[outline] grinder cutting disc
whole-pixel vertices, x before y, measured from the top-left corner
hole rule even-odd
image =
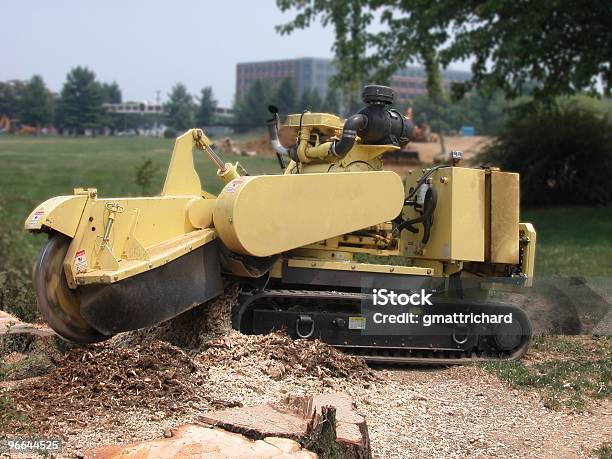
[[[87,323],[80,314],[80,297],[79,292],[68,287],[63,268],[63,262],[70,243],[72,239],[60,234],[53,234],[40,252],[34,270],[34,284],[38,307],[45,322],[60,336],[70,341],[81,344],[87,344],[102,341],[111,337],[102,334]]]

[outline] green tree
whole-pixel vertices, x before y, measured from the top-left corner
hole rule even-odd
[[[50,92],[46,86],[42,77],[38,75],[34,75],[26,84],[23,89],[19,103],[20,109],[20,118],[23,123],[38,127],[50,123],[52,118],[52,97]]]
[[[248,91],[235,104],[235,117],[238,131],[244,131],[254,127],[265,126],[266,121],[270,116],[267,108],[273,100],[274,93],[271,90],[269,82],[261,80],[256,80]]]
[[[327,93],[324,99],[322,106],[322,110],[325,112],[335,114],[339,113],[339,102],[338,95],[336,89],[330,88]]]
[[[339,64],[339,79],[347,78],[346,87],[356,79],[353,66],[368,70],[371,64],[377,70],[374,80],[381,81],[406,63],[418,60],[435,73],[437,66],[445,67],[455,61],[472,59],[472,79],[468,83],[455,85],[455,95],[459,96],[476,87],[489,91],[500,89],[509,97],[517,97],[529,90],[537,100],[550,101],[557,95],[573,93],[585,89],[595,91],[599,80],[603,83],[605,93],[609,95],[612,85],[612,26],[612,10],[607,2],[588,0],[582,2],[491,0],[468,1],[426,0],[403,1],[395,0],[276,0],[281,11],[297,10],[294,20],[278,28],[282,34],[310,26],[314,19],[320,16],[324,25],[332,24],[336,30],[335,57]],[[366,29],[375,14],[383,29],[376,33],[368,33]],[[354,42],[346,39],[357,31],[361,38]],[[335,14],[344,10],[345,18]],[[365,56],[368,49],[372,49],[370,57]]]
[[[194,104],[192,96],[189,94],[185,85],[181,83],[177,83],[172,89],[170,93],[168,102],[164,104],[165,120],[166,124],[177,131],[185,131],[193,127],[194,117]]]
[[[105,122],[106,126],[110,128],[111,135],[114,135],[116,131],[127,130],[129,121],[133,119],[141,119],[141,115],[107,112],[106,115]],[[108,103],[117,104],[122,102],[122,93],[120,87],[115,81],[111,83],[103,83],[101,87],[104,99],[104,103]]]
[[[539,100],[552,100],[556,95],[570,93],[587,88],[594,89],[599,77],[609,89],[612,71],[608,63],[612,52],[612,31],[609,25],[612,19],[612,11],[605,5],[593,0],[585,3],[571,2],[539,2],[532,0],[520,4],[509,0],[483,0],[476,3],[465,1],[451,3],[436,0],[432,2],[409,2],[383,1],[378,3],[382,10],[381,17],[388,27],[387,31],[378,36],[377,51],[387,57],[383,65],[396,67],[388,58],[396,52],[405,53],[411,43],[417,43],[429,37],[434,48],[439,50],[440,62],[443,67],[456,60],[475,59],[472,65],[473,79],[465,84],[455,84],[455,94],[459,97],[475,87],[491,92],[501,88],[508,97],[517,97],[529,90]],[[585,29],[590,31],[586,40]]]
[[[20,107],[19,100],[23,92],[25,86],[22,81],[14,80],[15,81],[0,82],[0,116],[5,115],[10,118],[15,118],[19,116]]]
[[[215,115],[215,111],[217,107],[217,102],[214,98],[213,92],[210,86],[202,89],[198,107],[196,115],[196,123],[199,127],[210,125],[214,120]]]
[[[75,134],[81,134],[87,129],[96,129],[102,126],[105,120],[104,112],[102,106],[104,99],[104,94],[101,85],[95,80],[95,73],[84,67],[78,66],[70,71],[67,76],[67,79],[63,86],[56,113],[56,120],[62,128],[73,130]]]
[[[510,105],[500,90],[491,95],[476,93],[469,97],[465,98],[466,108],[466,116],[478,116],[479,121],[470,121],[476,127],[477,131],[487,135],[495,135],[499,131]]]
[[[122,102],[122,92],[118,84],[114,81],[111,83],[103,83],[102,88],[104,95],[104,102],[107,103],[117,104]]]
[[[293,113],[300,109],[297,106],[297,91],[291,78],[285,78],[280,83],[276,89],[273,102],[278,108],[281,113]]]
[[[364,82],[368,80],[375,60],[374,56],[366,57],[369,36],[367,29],[374,17],[371,11],[370,4],[377,0],[277,0],[277,5],[282,12],[298,10],[293,20],[285,24],[277,26],[277,31],[283,34],[289,34],[298,29],[305,29],[320,17],[324,26],[330,25],[334,27],[335,38],[333,46],[334,58],[339,73],[332,79],[332,85],[341,90],[344,107],[353,107],[359,102],[359,91]]]
[[[510,106],[500,92],[491,96],[475,93],[471,94],[460,101],[453,101],[448,94],[442,93],[439,98],[436,106],[430,97],[423,95],[414,99],[411,104],[414,120],[417,124],[426,123],[433,127],[434,131],[440,131],[446,133],[459,130],[461,126],[467,125],[474,126],[478,134],[491,135],[496,134]]]
[[[318,90],[316,88],[312,90],[310,97],[310,107],[313,112],[318,112],[322,111],[323,102],[320,95]]]
[[[440,151],[442,155],[446,153],[440,107],[441,101],[443,94],[441,79],[439,59],[435,48],[423,43],[419,49],[424,65],[427,76],[426,86],[428,95],[433,104],[435,112],[435,118],[439,133]]]
[[[300,97],[298,109],[299,112],[304,112],[302,111],[308,110],[313,111],[312,104],[312,93],[309,89],[305,89],[302,93]]]

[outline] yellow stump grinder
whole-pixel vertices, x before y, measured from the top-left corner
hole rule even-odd
[[[210,141],[201,129],[192,129],[177,138],[161,194],[154,197],[100,198],[95,188],[75,189],[74,195],[53,197],[36,207],[24,222],[26,230],[50,236],[40,253],[34,269],[34,284],[41,316],[63,338],[81,344],[103,341],[118,333],[150,326],[174,317],[223,293],[225,279],[240,284],[239,302],[232,314],[232,325],[243,333],[260,334],[283,328],[294,338],[315,338],[374,362],[421,363],[455,363],[477,359],[519,359],[526,351],[531,338],[530,320],[517,306],[487,301],[486,289],[502,287],[514,289],[530,285],[533,275],[536,234],[531,224],[519,222],[519,175],[492,168],[459,167],[461,152],[452,152],[448,163],[408,174],[405,183],[396,172],[383,169],[382,154],[400,149],[410,140],[413,126],[399,111],[392,109],[393,91],[385,86],[366,86],[363,91],[364,109],[344,120],[332,114],[306,112],[286,116],[282,129],[294,134],[295,144],[285,147],[278,140],[279,116],[273,106],[269,132],[283,172],[277,175],[250,176],[239,164],[226,163],[212,150]],[[217,196],[203,190],[193,162],[193,147],[209,156],[224,186]]]

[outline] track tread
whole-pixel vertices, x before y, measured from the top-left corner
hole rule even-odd
[[[498,351],[500,352],[471,351],[446,349],[412,348],[406,347],[398,348],[371,346],[331,345],[346,353],[361,357],[368,363],[391,364],[445,365],[457,365],[472,362],[485,362],[505,360],[518,360],[527,352],[531,339],[531,334],[525,343],[513,352]],[[367,294],[361,293],[337,291],[327,291],[288,289],[270,289],[251,292],[242,292],[250,298],[249,305],[261,299],[281,299],[286,298],[312,300],[318,303],[322,300],[334,303],[349,300],[359,302],[367,297]]]

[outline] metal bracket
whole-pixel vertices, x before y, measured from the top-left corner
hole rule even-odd
[[[297,336],[303,339],[307,339],[313,336],[314,332],[315,325],[314,321],[311,316],[305,315],[300,315],[296,321],[295,327]],[[309,325],[309,329],[307,333],[303,334],[300,329],[302,323]]]

